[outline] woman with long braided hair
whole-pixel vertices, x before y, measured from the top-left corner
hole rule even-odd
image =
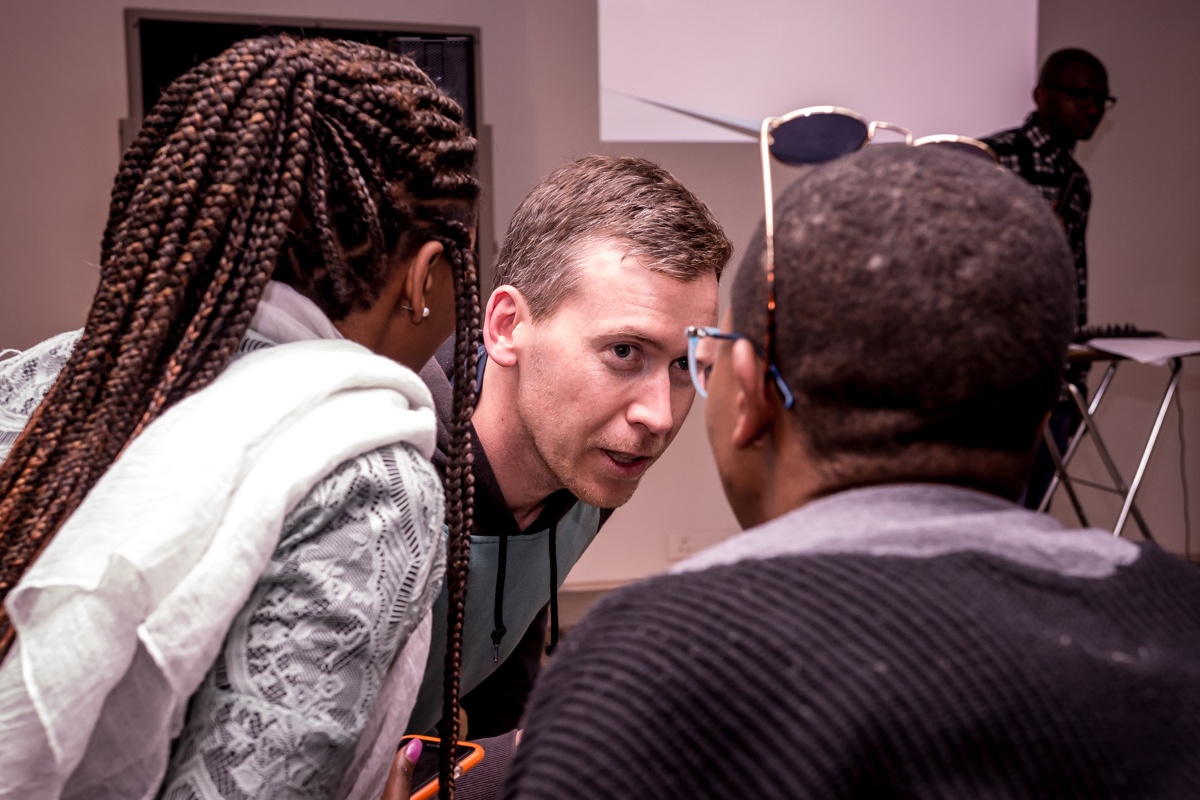
[[[270,37],[244,41],[185,74],[166,90],[119,167],[102,244],[99,286],[84,329],[54,338],[0,365],[0,726],[0,797],[377,797],[404,729],[428,651],[430,608],[445,569],[450,601],[444,736],[457,738],[457,676],[472,510],[469,437],[479,310],[473,240],[477,200],[476,147],[459,108],[407,59],[355,43]],[[454,413],[445,488],[428,462],[436,431],[429,393],[414,373],[452,332],[456,334]],[[451,764],[446,762],[443,794],[454,791]]]

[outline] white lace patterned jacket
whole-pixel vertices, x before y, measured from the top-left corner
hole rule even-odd
[[[164,611],[191,575],[158,592],[166,598],[140,622],[127,664],[115,666],[94,709],[56,693],[56,685],[93,679],[65,674],[42,678],[42,664],[67,651],[48,633],[38,662],[39,623],[30,622],[0,672],[0,797],[332,798],[378,796],[425,664],[430,613],[444,571],[443,498],[440,481],[422,451],[432,446],[432,412],[420,441],[375,445],[320,477],[285,514],[276,543],[264,550],[265,565],[247,584],[248,599],[231,607],[232,623],[222,626],[200,669],[198,687],[178,687],[156,694],[155,681],[185,683],[165,641],[184,638],[188,626],[206,630],[194,607]],[[78,334],[65,334],[0,365],[0,460],[68,357]],[[238,356],[292,341],[338,338],[335,329],[313,305],[283,285],[272,284]],[[39,576],[32,570],[18,587],[15,621],[22,619],[20,590],[37,595]],[[73,531],[68,524],[51,545],[69,547]],[[151,713],[141,707],[159,704],[164,710]],[[218,535],[200,562],[221,542]],[[220,596],[202,601],[219,607]],[[166,632],[154,639],[155,624]],[[156,662],[143,670],[140,659]]]

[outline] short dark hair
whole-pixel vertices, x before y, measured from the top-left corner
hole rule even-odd
[[[609,242],[622,243],[627,249],[626,255],[639,257],[649,268],[686,282],[711,273],[718,279],[732,254],[732,246],[708,207],[666,170],[643,158],[591,155],[560,167],[541,180],[513,213],[496,266],[493,287],[510,284],[522,292],[535,319],[550,314],[579,283],[579,261],[588,245]]]
[[[1038,86],[1046,86],[1054,84],[1061,80],[1061,75],[1068,66],[1079,64],[1089,67],[1097,71],[1107,79],[1107,72],[1102,62],[1093,54],[1085,50],[1077,48],[1064,48],[1051,53],[1044,62],[1039,73]]]
[[[813,170],[795,182],[775,203],[775,248],[777,283],[776,362],[797,396],[793,411],[819,461],[895,455],[914,445],[930,444],[1006,453],[1032,453],[1039,425],[1060,390],[1066,348],[1072,334],[1076,299],[1072,262],[1062,230],[1043,198],[1020,178],[986,160],[935,147],[877,145]],[[741,265],[732,291],[736,329],[760,339],[765,325],[764,237],[761,226]]]

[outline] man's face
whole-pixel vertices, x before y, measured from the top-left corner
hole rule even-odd
[[[619,243],[596,244],[581,260],[582,280],[549,316],[531,323],[521,359],[516,415],[553,480],[592,506],[611,508],[628,502],[641,478],[677,434],[695,397],[687,368],[685,326],[715,322],[719,295],[716,280],[711,274],[686,282],[648,270],[637,258],[625,257]]]
[[[1094,65],[1086,63],[1068,63],[1055,75],[1034,91],[1041,124],[1053,139],[1066,142],[1085,141],[1091,138],[1105,113],[1104,99],[1109,91],[1106,73]]]

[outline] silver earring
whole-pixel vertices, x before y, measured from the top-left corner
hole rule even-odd
[[[421,317],[424,319],[430,317],[430,310],[427,306],[423,306]],[[407,303],[401,302],[401,308],[404,310],[413,311],[414,309],[411,305]]]

